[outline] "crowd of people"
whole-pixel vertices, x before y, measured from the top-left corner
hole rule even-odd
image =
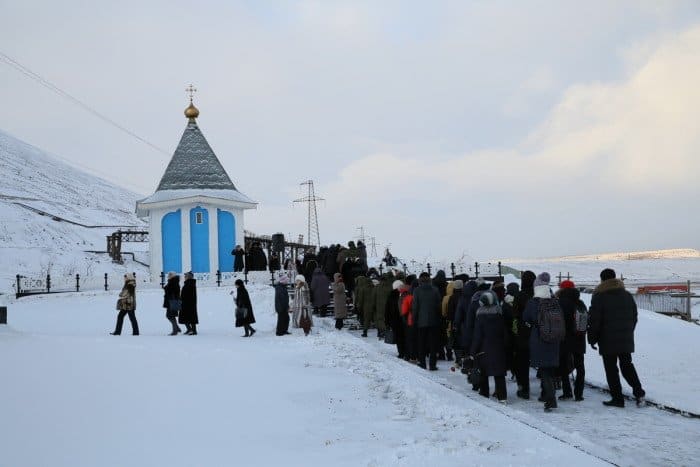
[[[600,275],[601,282],[593,292],[590,309],[581,300],[580,291],[571,280],[565,280],[552,289],[550,274],[524,271],[519,282],[488,281],[461,273],[449,280],[441,269],[434,277],[424,271],[417,276],[393,269],[380,275],[376,269],[367,267],[366,247],[361,243],[348,242],[348,248],[337,245],[321,249],[318,254],[308,251],[302,260],[288,261],[278,274],[275,286],[276,336],[288,335],[290,325],[309,334],[313,324],[313,316],[326,317],[331,305],[336,328],[341,331],[352,307],[362,327],[362,337],[367,337],[370,329],[376,329],[378,338],[396,346],[397,357],[430,371],[438,371],[438,361],[452,361],[452,369],[466,374],[473,390],[491,398],[490,379],[494,381],[494,395],[501,403],[507,400],[506,377],[509,371],[516,381],[518,398],[530,399],[530,369],[535,368],[540,384],[539,401],[543,402],[545,411],[555,409],[561,400],[584,401],[585,356],[587,343],[602,356],[611,399],[603,402],[606,406],[625,407],[619,372],[631,387],[637,403],[642,405],[645,394],[632,360],[637,312],[636,302],[612,269],[604,269]],[[179,275],[171,271],[164,287],[164,308],[174,336],[182,332],[179,323],[186,326],[186,335],[196,335],[198,323],[196,281],[192,272],[187,272],[181,289]],[[129,315],[134,336],[140,334],[135,314],[136,303],[134,274],[126,274],[117,304],[118,316],[113,336],[121,333],[124,317]],[[253,306],[243,280],[235,280],[235,326],[244,328],[246,338],[255,335]]]

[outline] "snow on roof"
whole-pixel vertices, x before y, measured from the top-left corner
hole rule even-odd
[[[190,198],[203,197],[213,198],[227,201],[231,201],[244,204],[256,205],[257,203],[245,195],[236,190],[224,189],[178,189],[176,190],[161,190],[157,191],[152,195],[144,199],[137,201],[137,205],[152,204]]]

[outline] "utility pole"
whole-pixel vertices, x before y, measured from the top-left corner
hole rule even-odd
[[[360,231],[358,238],[358,239],[360,242],[361,240],[364,245],[366,243],[366,239],[365,235],[364,226],[361,226],[356,229]]]
[[[376,247],[376,237],[373,236],[369,238],[370,242],[371,254],[372,257],[377,257],[378,255]]]
[[[316,196],[314,189],[314,184],[313,180],[308,180],[300,184],[302,186],[307,186],[307,196],[294,200],[294,203],[307,203],[307,241],[310,245],[314,244],[320,247],[320,238],[318,222],[316,202],[319,201],[325,201],[324,199]]]

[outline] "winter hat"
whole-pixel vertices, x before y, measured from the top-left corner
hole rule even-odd
[[[564,289],[575,288],[575,285],[573,281],[569,280],[564,280],[559,284],[560,289]]]
[[[614,270],[609,268],[605,268],[607,269],[602,270],[600,274],[601,281],[603,281],[616,278],[616,274]]]
[[[289,283],[289,279],[287,275],[285,274],[280,274],[280,276],[278,278],[278,283],[280,283],[284,285],[286,285]]]
[[[193,272],[191,271],[189,271],[185,273],[185,279],[190,279],[194,278]]]
[[[549,285],[551,278],[548,272],[541,272],[537,277],[534,282],[534,286],[536,287],[540,286]]]
[[[519,293],[520,289],[519,285],[515,282],[511,282],[506,286],[506,290],[508,295],[514,296]]]
[[[127,273],[124,275],[125,281],[135,281],[135,277],[133,273]]]
[[[495,304],[496,302],[496,296],[493,292],[489,291],[484,291],[479,298],[479,301],[482,306],[491,306]]]
[[[339,280],[342,281],[342,274],[337,272],[336,272],[333,277],[334,277],[334,281],[338,282]]]
[[[461,280],[457,279],[458,280],[453,281],[453,289],[455,290],[459,290],[463,288],[464,284],[465,283]]]
[[[295,282],[300,282],[305,283],[306,281],[305,277],[302,275],[297,275],[295,278]]]
[[[398,290],[404,286],[404,285],[403,281],[399,280],[395,280],[392,285],[392,289],[394,290]]]
[[[167,279],[169,280],[176,276],[177,274],[173,271],[171,271],[167,273]]]

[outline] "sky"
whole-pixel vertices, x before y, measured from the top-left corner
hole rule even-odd
[[[306,232],[306,210],[291,201],[304,195],[300,183],[311,178],[322,201],[318,207],[321,244],[345,242],[357,236],[360,227],[401,258],[478,259],[548,256],[700,246],[700,180],[700,2],[692,1],[360,1],[45,2],[0,0],[0,51],[168,153],[163,154],[92,115],[0,61],[1,129],[99,176],[146,196],[154,191],[186,125],[186,86],[191,82],[198,90],[194,99],[200,113],[198,124],[239,190],[261,204],[246,214],[246,228],[263,235],[281,232],[293,237]]]

